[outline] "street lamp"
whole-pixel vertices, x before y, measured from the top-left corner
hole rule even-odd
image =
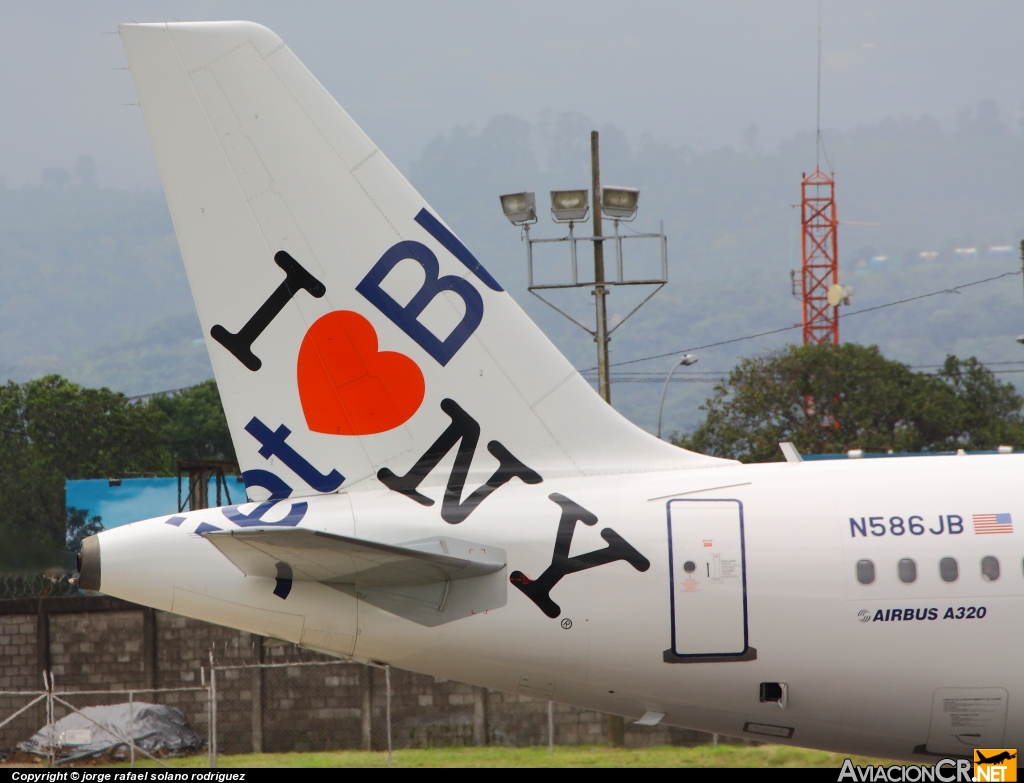
[[[503,212],[508,220],[514,225],[524,225],[530,223],[535,223],[537,219],[536,215],[535,194],[531,192],[522,192],[499,196]]]
[[[689,366],[694,364],[698,361],[698,357],[693,354],[685,354],[674,364],[669,372],[664,385],[660,403],[658,420],[657,437],[661,439],[662,416],[665,398],[668,385],[675,371],[681,366]]]

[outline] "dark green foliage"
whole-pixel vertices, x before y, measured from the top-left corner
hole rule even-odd
[[[1023,400],[1011,385],[1001,382],[974,358],[962,360],[950,355],[936,374],[913,372],[906,365],[885,359],[876,346],[844,345],[792,346],[741,362],[701,408],[707,413],[704,422],[678,444],[702,452],[753,463],[783,459],[777,443],[790,440],[803,453],[840,453],[850,450],[907,452],[993,449],[999,445],[1024,445]]]
[[[88,510],[64,509],[64,480],[163,475],[175,475],[177,460],[192,459],[234,460],[234,452],[216,385],[212,380],[173,395],[159,395],[143,402],[133,402],[123,394],[106,389],[88,389],[55,375],[21,384],[10,382],[0,389],[0,571],[35,569],[61,563],[64,546],[75,546],[101,524],[98,517],[88,518]]]
[[[55,375],[22,384],[23,400],[21,413],[27,437],[37,458],[53,466],[65,479],[76,479],[158,474],[169,475],[172,468],[168,453],[162,442],[166,419],[160,410],[147,405],[132,404],[125,395],[106,389],[87,389]]]
[[[173,395],[157,395],[150,399],[149,408],[161,411],[165,418],[164,442],[174,463],[187,459],[202,459],[235,461],[235,454],[221,400],[215,380],[211,379]]]

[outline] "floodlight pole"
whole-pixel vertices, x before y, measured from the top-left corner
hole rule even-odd
[[[554,200],[559,191],[552,191],[552,219],[559,224],[568,223],[569,235],[552,238],[534,238],[530,236],[530,225],[537,222],[533,192],[501,195],[503,212],[510,222],[522,229],[527,248],[527,291],[591,335],[597,345],[598,361],[598,391],[602,399],[611,404],[608,345],[611,335],[668,283],[667,241],[662,222],[658,233],[640,233],[632,231],[626,236],[620,235],[618,227],[620,219],[628,222],[634,220],[639,191],[632,188],[619,189],[620,193],[632,194],[632,200],[624,207],[620,205],[612,210],[615,222],[615,234],[606,238],[603,233],[602,194],[599,157],[599,133],[591,131],[592,202],[594,230],[593,236],[579,237],[574,235],[573,227],[576,220],[585,220],[590,207],[571,209],[556,208]],[[577,242],[594,242],[594,277],[592,294],[595,298],[596,328],[592,329],[543,296],[541,290],[590,287],[591,282],[579,280]],[[534,278],[532,247],[534,243],[557,243],[568,242],[570,247],[571,283],[537,283]],[[661,277],[625,279],[623,265],[623,242],[627,240],[659,239],[661,255]],[[613,285],[653,285],[657,286],[612,327],[608,328],[607,297]],[[616,267],[610,280],[606,275],[604,241],[613,241]],[[506,199],[513,199],[509,205]]]
[[[607,290],[605,286],[603,242],[599,153],[599,135],[597,131],[591,131],[592,197],[594,244],[595,287],[593,293],[596,299],[596,330],[595,339],[598,350],[598,386],[599,394],[607,403],[611,404],[608,352],[608,343],[606,302]]]

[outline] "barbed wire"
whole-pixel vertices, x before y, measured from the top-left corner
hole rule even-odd
[[[58,576],[53,576],[44,573],[26,574],[0,574],[0,600],[33,599],[60,596],[80,596],[85,594],[76,585],[70,582],[71,574],[63,573]]]

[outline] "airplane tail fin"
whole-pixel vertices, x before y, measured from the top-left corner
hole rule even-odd
[[[543,477],[722,465],[726,462],[677,449],[643,432],[607,406],[274,32],[251,22],[124,24],[120,29],[240,463],[252,498],[295,496],[385,484],[416,499],[418,486],[444,481],[430,472],[458,444],[455,471],[531,481]],[[475,448],[481,436],[489,454]]]

